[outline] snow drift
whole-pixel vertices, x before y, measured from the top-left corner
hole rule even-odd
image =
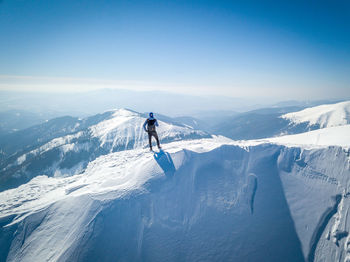
[[[333,146],[311,148],[295,147],[259,142],[244,145],[213,138],[166,144],[164,151],[152,155],[143,149],[136,149],[112,153],[98,158],[90,163],[83,174],[62,178],[38,177],[16,189],[0,192],[1,208],[0,260],[23,261],[43,260],[48,261],[323,261],[345,261],[349,258],[350,246],[348,210],[349,206],[349,152],[346,148]]]

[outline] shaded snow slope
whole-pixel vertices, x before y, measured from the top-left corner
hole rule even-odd
[[[50,176],[67,176],[80,173],[84,170],[89,162],[95,159],[99,156],[118,151],[146,147],[148,143],[148,138],[142,127],[145,119],[141,114],[125,109],[120,109],[106,112],[102,114],[91,117],[76,123],[76,129],[70,129],[68,134],[53,139],[41,144],[34,144],[14,153],[0,163],[0,169],[2,174],[0,177],[0,190],[11,188],[19,185],[38,175],[44,174]],[[159,121],[159,127],[157,130],[162,143],[186,139],[193,139],[197,138],[210,137],[210,135],[202,131],[197,130],[174,124]]]
[[[318,126],[321,128],[337,126],[350,124],[350,101],[345,101],[347,102],[342,102],[334,104],[322,105],[305,109],[301,111],[286,114],[281,116],[281,118],[289,120],[294,124],[306,123],[310,126]]]
[[[52,178],[40,176],[17,188],[1,192],[0,219],[1,228],[0,239],[0,261],[33,261],[33,257],[42,261],[324,261],[344,261],[348,253],[350,222],[348,216],[350,188],[349,153],[341,147],[320,147],[305,149],[273,144],[253,143],[239,146],[222,138],[215,138],[170,143],[164,146],[164,151],[152,154],[141,148],[113,153],[101,156],[89,164],[84,173],[70,177]]]

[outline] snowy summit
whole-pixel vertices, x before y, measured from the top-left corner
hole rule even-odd
[[[285,114],[281,116],[281,117],[290,121],[295,124],[306,123],[310,126],[319,126],[319,128],[331,127],[345,125],[350,124],[350,101],[345,101],[347,102],[342,102],[334,104],[315,106],[317,107],[308,108],[301,111]]]

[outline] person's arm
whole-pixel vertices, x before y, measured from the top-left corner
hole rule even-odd
[[[159,125],[157,119],[156,118],[155,124],[158,128]]]
[[[146,127],[147,123],[147,118],[143,125],[143,129],[144,129],[146,133],[147,131]]]

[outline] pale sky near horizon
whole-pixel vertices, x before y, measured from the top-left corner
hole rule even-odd
[[[88,91],[100,88],[119,88],[144,91],[157,90],[195,95],[219,95],[237,97],[271,97],[282,100],[297,99],[317,99],[350,97],[350,2],[346,1],[148,1],[107,1],[87,0],[83,2],[66,0],[38,1],[2,0],[0,4],[0,90],[35,91]]]

